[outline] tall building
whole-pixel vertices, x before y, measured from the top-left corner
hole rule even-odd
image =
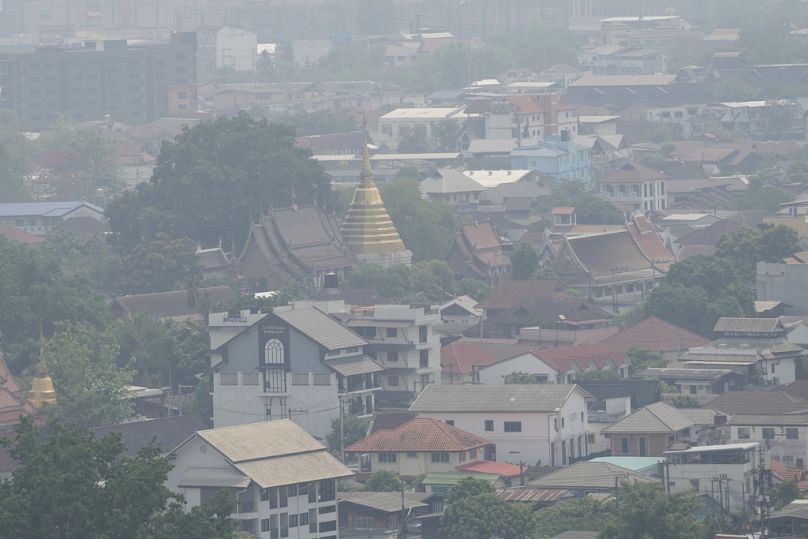
[[[413,253],[407,249],[385,207],[379,191],[373,179],[366,143],[363,150],[363,166],[360,176],[360,182],[355,191],[352,202],[341,226],[341,234],[346,244],[355,255],[358,263],[375,263],[387,267],[397,264],[410,265]]]
[[[195,35],[174,33],[170,42],[128,42],[124,40],[111,40],[100,42],[88,42],[82,47],[42,47],[31,52],[0,54],[0,108],[13,110],[28,130],[48,129],[59,113],[69,113],[73,119],[80,121],[104,119],[108,114],[113,120],[131,124],[144,124],[163,117],[194,115],[197,109]]]

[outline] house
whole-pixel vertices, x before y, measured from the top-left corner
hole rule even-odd
[[[446,257],[447,262],[452,270],[460,276],[471,277],[484,280],[490,284],[495,285],[509,276],[511,269],[510,259],[504,252],[505,245],[491,222],[487,221],[465,224],[461,225]]]
[[[713,425],[716,412],[711,409],[678,409],[664,402],[656,402],[639,409],[602,430],[603,434],[611,439],[612,456],[662,456],[667,449],[677,442],[696,441],[698,428]]]
[[[429,504],[421,500],[425,496],[421,493],[404,493],[404,502],[398,492],[379,492],[357,491],[340,493],[338,499],[339,532],[342,537],[348,537],[362,535],[367,537],[374,533],[397,532],[401,529],[401,517],[403,512],[407,521],[416,517],[429,513]]]
[[[765,301],[781,301],[786,303],[785,310],[786,314],[808,314],[808,256],[795,255],[781,262],[774,263],[762,261],[758,262],[756,268],[756,285],[757,299]]]
[[[517,139],[521,143],[534,144],[552,135],[560,135],[564,130],[573,135],[577,130],[577,123],[573,108],[565,102],[560,94],[554,93],[528,93],[506,96],[490,104],[488,110],[484,113],[485,127],[485,139]]]
[[[587,400],[593,398],[576,385],[551,384],[511,385],[453,385],[428,385],[409,409],[422,417],[428,417],[444,421],[453,421],[456,427],[496,443],[498,461],[515,463],[521,461],[529,465],[565,465],[572,459],[587,456],[589,452],[586,439],[587,425]]]
[[[238,275],[249,291],[270,291],[297,284],[314,288],[322,287],[326,273],[335,273],[341,281],[354,264],[354,256],[343,240],[336,217],[312,206],[272,210],[268,215],[262,217],[259,223],[251,225],[246,242],[237,260]]]
[[[710,111],[721,128],[745,137],[756,139],[771,140],[777,138],[803,138],[805,134],[804,109],[797,101],[786,99],[777,100],[766,100],[735,102],[725,102],[713,106]]]
[[[650,483],[659,481],[648,476],[608,462],[580,461],[561,469],[553,471],[536,479],[531,480],[528,484],[529,488],[564,490],[570,491],[577,497],[595,493],[612,493],[622,482],[637,483]]]
[[[459,170],[452,168],[440,168],[430,176],[420,182],[419,186],[422,194],[431,200],[445,203],[462,210],[478,203],[481,194],[487,189]]]
[[[808,414],[808,400],[788,393],[783,389],[756,390],[734,391],[724,392],[709,402],[708,406],[723,414],[734,417],[740,414],[749,415],[779,415]]]
[[[598,192],[607,198],[619,208],[629,212],[656,210],[664,210],[667,206],[667,197],[666,190],[667,176],[663,173],[655,171],[639,163],[633,162],[624,165],[618,169],[597,179]]]
[[[224,490],[237,505],[231,517],[235,519],[240,530],[261,538],[297,536],[304,538],[321,537],[330,532],[332,537],[337,537],[337,480],[353,476],[352,472],[328,452],[325,447],[292,421],[287,419],[198,431],[171,451],[169,459],[174,467],[167,474],[166,485],[171,491],[183,495],[188,508],[196,507]]]
[[[591,160],[587,148],[572,141],[570,133],[566,131],[557,136],[548,136],[541,142],[534,145],[521,146],[511,149],[511,167],[519,169],[529,169],[538,171],[541,175],[548,176],[557,182],[564,181],[577,181],[589,186],[592,180]]]
[[[671,244],[672,250],[680,260],[696,255],[705,255],[709,256],[714,254],[717,242],[724,234],[731,234],[737,231],[740,227],[737,221],[732,219],[722,219],[706,227],[693,230],[682,235],[674,240]],[[670,195],[675,196],[670,190],[672,188],[677,189],[680,182],[670,182],[668,189]],[[758,294],[759,299],[767,299],[760,296],[760,290]]]
[[[478,301],[466,295],[461,295],[445,303],[439,307],[439,311],[441,319],[441,325],[437,328],[442,335],[460,335],[466,330],[478,324],[482,316],[483,311],[477,307]]]
[[[765,466],[767,459],[765,453],[758,453],[759,443],[742,443],[736,444],[701,446],[666,451],[665,482],[671,494],[697,492],[712,495],[721,503],[723,509],[729,514],[738,515],[746,512],[755,496],[758,467],[762,458]],[[721,492],[722,496],[714,496],[714,492]]]
[[[71,220],[81,218],[88,218],[102,223],[106,222],[103,209],[91,203],[82,201],[70,201],[64,202],[0,203],[0,225],[10,225],[29,233],[42,237],[52,230],[63,226]]]
[[[642,350],[658,353],[667,359],[675,359],[682,353],[690,348],[707,345],[709,341],[697,334],[654,316],[651,316],[622,330],[616,334],[605,339],[603,343],[623,350],[627,352],[633,349]]]
[[[406,478],[413,478],[434,472],[449,472],[459,465],[480,460],[493,460],[496,456],[495,446],[489,440],[454,427],[451,423],[428,417],[417,417],[395,428],[388,430],[379,430],[345,448],[345,453],[359,458],[361,473],[370,473],[381,470],[391,472]]]
[[[11,225],[4,224],[0,224],[0,235],[4,238],[12,241],[29,245],[33,245],[44,241],[43,236],[36,235]]]
[[[747,413],[731,415],[725,424],[716,426],[714,440],[718,443],[758,443],[766,449],[770,458],[783,466],[805,470],[805,465],[808,460],[808,450],[805,443],[808,438],[808,414],[804,413],[782,414]]]
[[[578,52],[579,64],[594,75],[652,75],[658,73],[666,72],[667,56],[662,50],[648,47],[636,47],[628,48],[617,45],[601,45],[594,48],[582,49]]]
[[[498,361],[501,354],[522,353],[529,347],[517,345],[514,340],[502,340],[486,339],[484,343],[480,340],[461,338],[447,344],[441,348],[442,381],[449,384],[460,383],[470,383],[478,381],[478,372],[481,367]]]
[[[609,115],[584,115],[578,117],[578,129],[577,131],[579,135],[617,135],[617,121],[621,116]]]
[[[253,314],[245,312],[234,315],[213,312],[209,317],[209,331],[211,339],[211,366],[213,381],[213,421],[216,428],[274,419],[291,418],[314,436],[323,437],[331,430],[331,420],[343,413],[354,416],[368,416],[375,411],[374,393],[381,390],[375,375],[385,369],[365,353],[366,340],[317,308],[289,306],[275,308],[271,314]]]
[[[439,140],[441,131],[448,122],[455,124],[458,128],[465,122],[464,107],[407,108],[398,108],[387,113],[379,118],[378,142],[391,147],[399,147],[402,142],[411,139],[424,144],[430,152],[438,150],[444,141]]]
[[[158,319],[179,321],[194,320],[203,320],[205,313],[212,308],[220,308],[233,306],[239,297],[230,286],[216,286],[214,287],[200,288],[194,291],[182,290],[121,296],[114,298],[110,303],[108,308],[111,318],[133,320],[139,313],[146,313]]]
[[[780,510],[774,511],[768,516],[767,523],[770,527],[772,532],[783,536],[802,537],[808,535],[808,500],[798,499],[791,502]]]
[[[734,372],[730,369],[709,369],[666,367],[658,368],[652,367],[637,371],[635,375],[639,377],[656,379],[669,385],[676,387],[679,393],[693,395],[716,395],[727,391],[743,389],[744,377]]]

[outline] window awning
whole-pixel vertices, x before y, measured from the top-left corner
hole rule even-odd
[[[328,359],[324,362],[331,368],[339,374],[343,376],[352,376],[356,375],[367,374],[384,371],[383,367],[367,355],[361,355],[344,358]]]

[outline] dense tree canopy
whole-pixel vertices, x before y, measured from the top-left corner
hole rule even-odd
[[[402,490],[402,482],[396,474],[392,472],[384,470],[380,470],[373,473],[366,483],[365,487],[368,491],[381,492],[394,492]]]
[[[182,288],[193,288],[196,283],[201,280],[201,271],[196,254],[196,244],[188,238],[172,238],[161,232],[153,239],[130,249],[121,259],[120,270],[114,284],[115,290],[121,294],[135,294],[167,291]]]
[[[563,182],[553,187],[549,202],[549,206],[571,206],[576,208],[576,219],[578,224],[594,224],[603,225],[624,223],[625,219],[622,212],[610,202],[586,190],[585,186],[579,182]]]
[[[502,501],[495,496],[493,486],[484,481],[471,478],[463,478],[451,489],[446,508],[440,524],[441,534],[448,539],[524,539],[531,536],[533,529],[529,509]]]
[[[342,429],[343,434],[342,447],[340,444],[340,419],[336,418],[332,420],[332,430],[326,436],[326,441],[330,451],[338,456],[341,450],[358,441],[367,435],[368,421],[354,416],[344,415]]]
[[[80,539],[97,538],[140,539],[145,537],[165,539],[226,539],[233,536],[233,522],[228,518],[232,507],[222,500],[186,513],[180,504],[181,500],[163,485],[171,466],[155,447],[143,450],[135,457],[124,457],[124,447],[119,436],[113,435],[98,440],[92,434],[77,427],[52,424],[43,430],[35,428],[30,420],[24,420],[12,445],[12,455],[21,463],[10,479],[0,482],[0,526],[3,536],[24,539]]]
[[[232,118],[221,118],[201,123],[185,131],[172,142],[163,145],[152,180],[139,185],[135,191],[128,192],[107,207],[107,212],[117,245],[128,248],[153,239],[161,232],[172,238],[186,237],[206,245],[215,245],[221,240],[226,245],[240,246],[246,237],[250,223],[272,207],[288,207],[293,201],[293,193],[299,204],[325,204],[329,197],[329,182],[320,166],[308,158],[307,152],[294,146],[294,131],[291,127],[252,119],[243,114]]]
[[[12,111],[0,110],[0,202],[9,202],[22,200],[25,196],[24,189],[24,176],[30,171],[32,148],[31,143],[23,136],[21,126]]]
[[[760,261],[773,262],[778,262],[794,253],[798,248],[799,240],[797,232],[793,228],[783,225],[772,225],[760,223],[757,227],[743,227],[731,234],[722,236],[717,242],[715,255],[729,261],[741,269],[745,278],[750,281],[754,279],[756,263]]]

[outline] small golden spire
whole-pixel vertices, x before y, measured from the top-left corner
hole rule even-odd
[[[40,352],[36,372],[32,381],[31,390],[26,394],[26,398],[35,408],[39,408],[46,404],[56,404],[56,394],[53,382],[48,373],[45,358],[45,344],[43,328],[40,322]]]

